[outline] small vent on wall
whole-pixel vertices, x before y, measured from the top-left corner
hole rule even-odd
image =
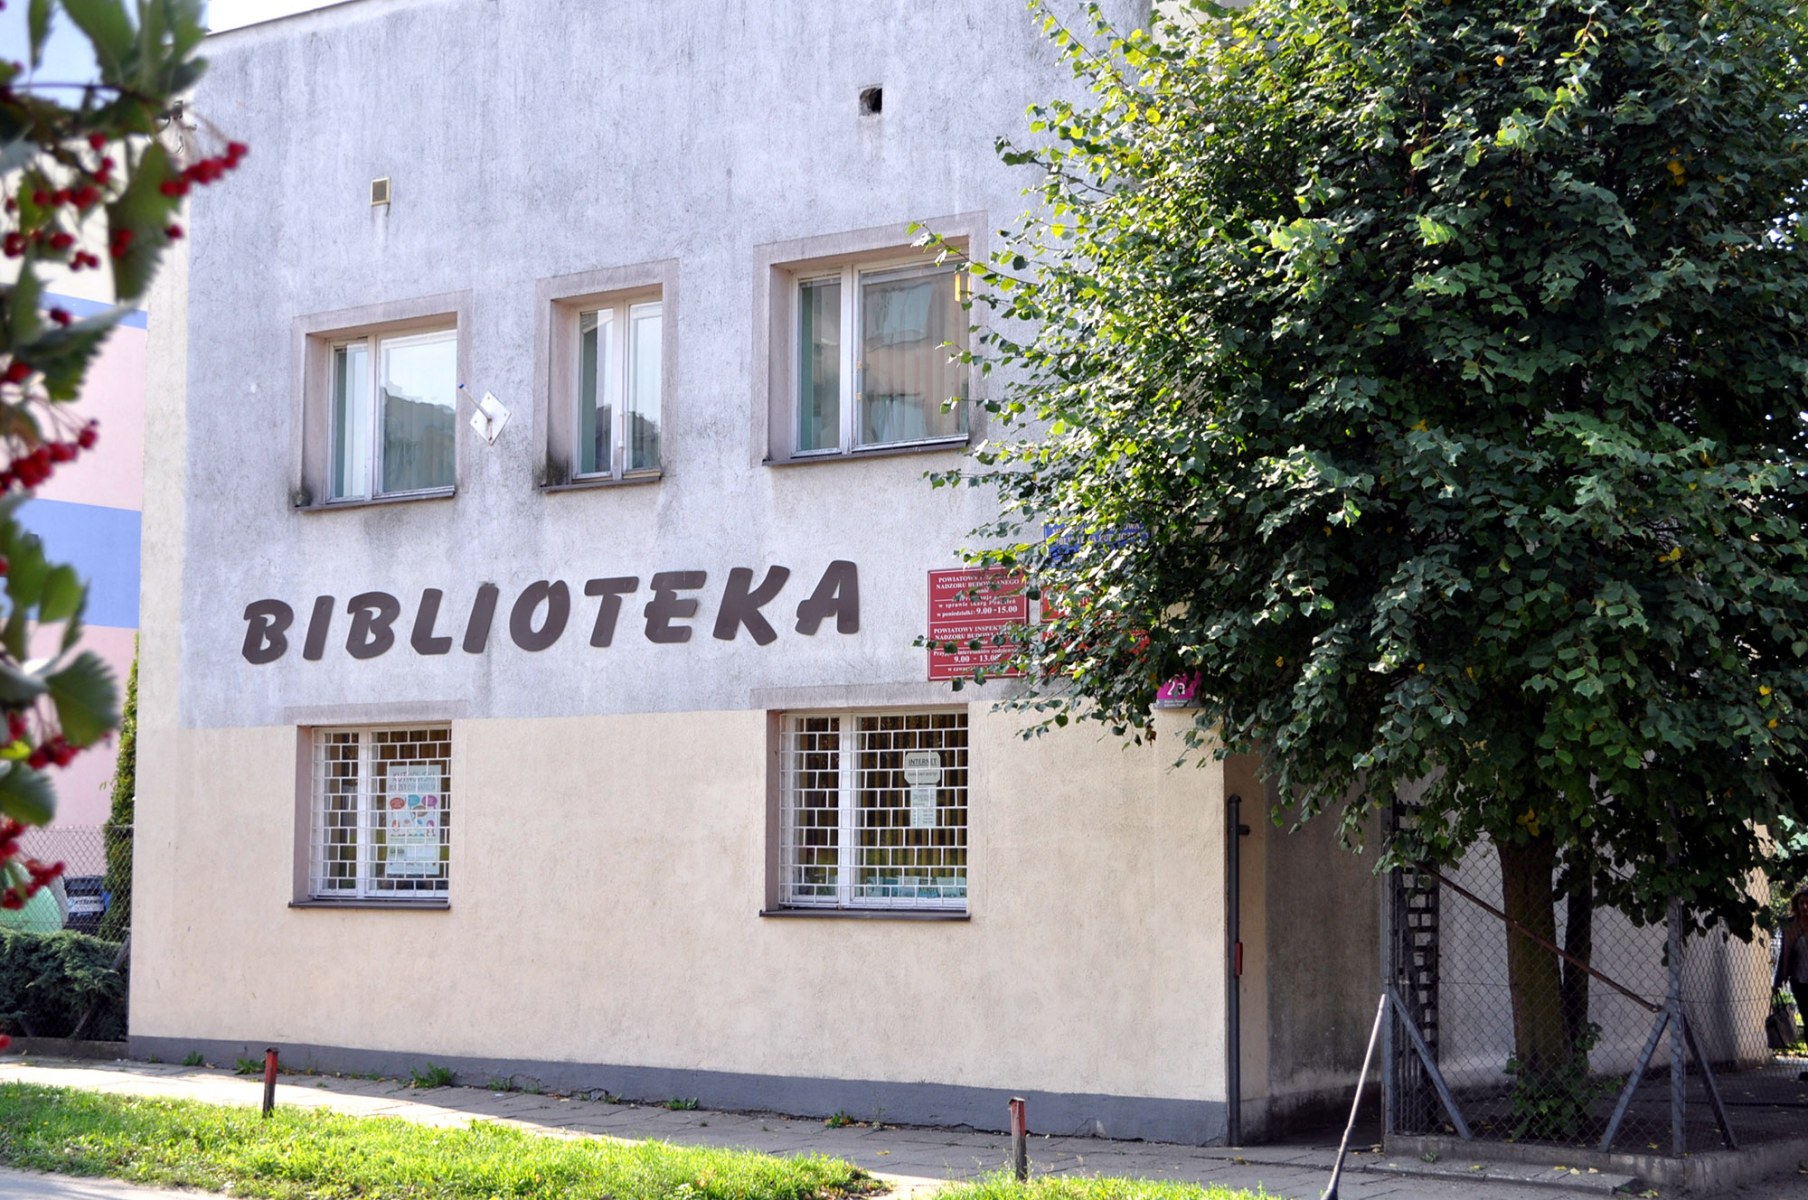
[[[862,89],[859,94],[859,111],[862,116],[880,115],[883,108],[883,89],[879,86],[873,86]]]
[[[391,203],[391,180],[387,177],[381,177],[372,180],[370,186],[370,205],[375,206],[385,206]]]

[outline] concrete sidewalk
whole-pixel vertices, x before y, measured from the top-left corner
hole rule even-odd
[[[417,1090],[403,1082],[284,1074],[278,1082],[278,1105],[330,1108],[343,1113],[389,1116],[440,1126],[460,1126],[479,1118],[559,1136],[592,1135],[753,1149],[774,1154],[822,1153],[848,1159],[887,1182],[904,1198],[956,1180],[1004,1169],[1009,1162],[1009,1137],[970,1130],[856,1125],[832,1128],[822,1122],[765,1114],[683,1111],[606,1100],[458,1087]],[[1123,1176],[1221,1184],[1294,1200],[1316,1200],[1326,1186],[1335,1144],[1273,1145],[1243,1148],[1201,1147],[1036,1134],[1031,1141],[1031,1173]],[[1340,1193],[1351,1200],[1546,1200],[1602,1196],[1633,1181],[1565,1167],[1559,1159],[1535,1166],[1471,1160],[1431,1163],[1390,1159],[1364,1145],[1347,1160]],[[262,1080],[220,1070],[127,1061],[107,1063],[11,1055],[0,1058],[0,1080],[255,1107],[262,1099]],[[8,1172],[0,1175],[0,1197],[157,1197],[159,1192]],[[1749,1188],[1738,1194],[1746,1200],[1808,1200],[1808,1177]]]

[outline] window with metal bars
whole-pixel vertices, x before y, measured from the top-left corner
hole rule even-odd
[[[783,718],[781,903],[790,907],[964,910],[967,904],[968,720],[965,710],[860,714],[796,714]]]
[[[319,729],[313,733],[309,896],[316,899],[440,900],[446,898],[450,855],[450,730],[443,726]]]

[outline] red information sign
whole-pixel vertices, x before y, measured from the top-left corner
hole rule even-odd
[[[929,571],[929,638],[932,644],[929,654],[928,679],[949,680],[971,677],[978,667],[991,667],[1006,657],[1010,647],[992,644],[994,636],[1006,627],[1026,623],[1029,615],[1028,600],[1021,577],[996,567]],[[1021,675],[1019,670],[997,672],[1001,675]],[[958,648],[951,653],[944,648],[951,644]]]

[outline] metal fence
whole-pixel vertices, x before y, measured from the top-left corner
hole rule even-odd
[[[1685,940],[1665,925],[1640,927],[1612,908],[1558,902],[1556,935],[1540,952],[1556,976],[1542,988],[1526,988],[1516,1012],[1508,978],[1509,923],[1502,911],[1500,862],[1493,849],[1477,849],[1452,871],[1396,876],[1391,890],[1388,976],[1396,998],[1388,1046],[1388,1131],[1410,1135],[1454,1133],[1488,1139],[1674,1155],[1799,1136],[1808,1128],[1808,1047],[1781,1039],[1772,1017],[1773,936],[1742,942],[1719,930]],[[1535,1070],[1515,1060],[1516,1046],[1532,1044],[1535,1024],[1564,1051]]]
[[[39,931],[63,928],[122,942],[130,931],[131,826],[82,827],[54,825],[28,829],[21,839],[22,853],[46,862],[63,862],[63,874],[48,890],[50,901],[41,901],[31,919],[17,924]],[[52,902],[57,910],[56,924],[52,926],[49,911]]]

